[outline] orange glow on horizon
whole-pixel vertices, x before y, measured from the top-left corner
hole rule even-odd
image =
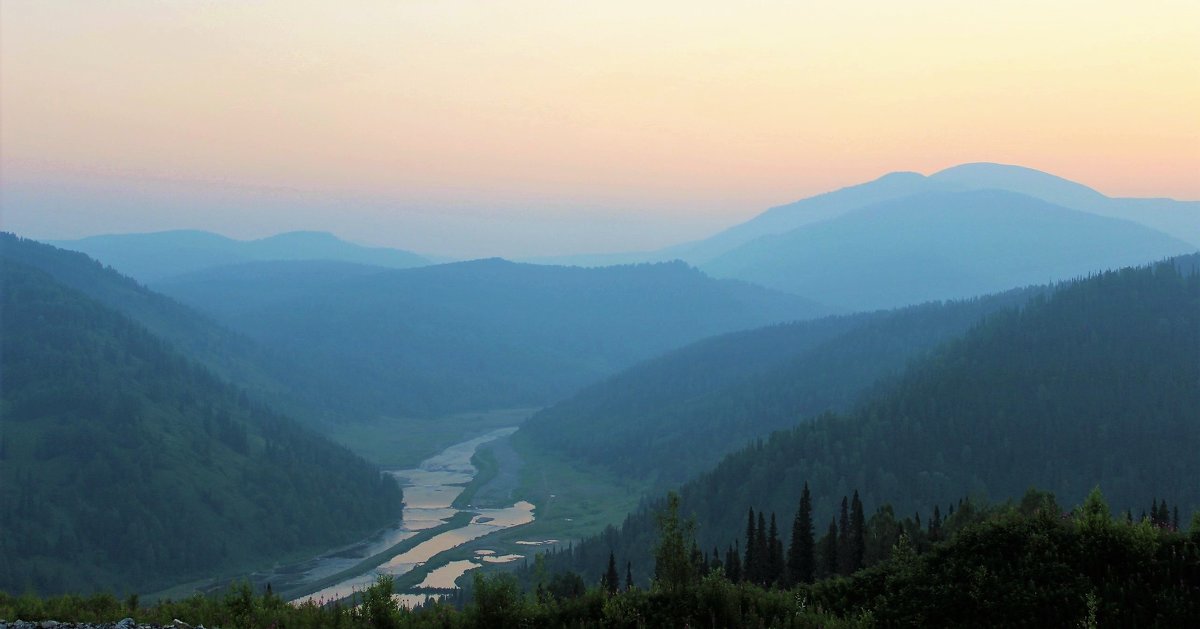
[[[1110,195],[1200,199],[1200,8],[1196,2],[847,2],[832,6],[795,3],[739,3],[368,2],[345,5],[318,2],[92,3],[15,0],[4,4],[0,101],[5,180],[81,175],[117,179],[162,178],[413,200],[427,204],[572,205],[733,216],[899,170],[930,172],[971,160],[1021,164],[1079,181]]]

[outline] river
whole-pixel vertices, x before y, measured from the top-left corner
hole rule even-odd
[[[326,602],[346,598],[372,584],[380,574],[402,575],[431,562],[440,564],[430,571],[420,586],[428,588],[452,588],[457,577],[485,562],[520,559],[515,554],[496,558],[488,551],[477,552],[479,562],[468,560],[437,562],[437,555],[488,534],[534,521],[534,506],[525,500],[508,507],[496,509],[469,508],[460,511],[473,514],[470,521],[458,527],[442,531],[391,557],[386,557],[386,551],[428,529],[442,526],[461,512],[451,505],[477,473],[470,460],[479,445],[513,434],[517,427],[506,427],[451,446],[412,469],[389,471],[403,487],[405,503],[401,521],[395,526],[351,548],[332,553],[307,563],[299,581],[316,583],[354,567],[371,558],[383,554],[383,560],[371,569],[295,599],[293,603],[308,600]],[[396,599],[410,605],[423,601],[426,595],[401,592]]]

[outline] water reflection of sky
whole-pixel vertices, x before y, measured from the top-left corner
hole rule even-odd
[[[496,430],[477,438],[454,445],[426,460],[416,469],[389,471],[404,488],[405,507],[403,511],[402,522],[349,553],[320,558],[306,576],[314,580],[348,569],[367,558],[383,552],[420,531],[442,525],[459,511],[450,506],[477,472],[470,460],[479,445],[515,432],[515,426]],[[469,523],[459,528],[441,533],[393,558],[369,572],[343,581],[297,600],[329,601],[347,597],[370,586],[381,573],[403,575],[442,552],[497,531],[534,521],[533,505],[525,500],[510,507],[495,509],[473,509],[477,514]],[[439,582],[452,573],[449,585],[428,587],[453,587],[453,580],[479,563],[466,560],[439,567],[430,574],[437,573]],[[413,595],[417,599],[424,600],[423,595]]]

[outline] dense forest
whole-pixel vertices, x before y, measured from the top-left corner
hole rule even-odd
[[[848,409],[876,383],[900,373],[907,364],[947,339],[960,335],[991,312],[1021,304],[1047,288],[1027,288],[971,300],[933,303],[896,310],[834,317],[784,324],[707,339],[626,370],[532,416],[515,437],[547,451],[559,452],[620,475],[655,479],[664,489],[677,486],[718,463],[722,457],[772,432],[827,411]]]
[[[723,547],[743,530],[748,507],[779,513],[793,513],[803,485],[811,486],[814,522],[825,523],[835,516],[831,506],[856,487],[864,503],[881,504],[886,497],[896,514],[927,513],[957,496],[971,495],[976,501],[1012,499],[1036,484],[1073,503],[1098,484],[1119,510],[1142,508],[1148,493],[1180,506],[1185,519],[1200,508],[1200,477],[1193,468],[1200,441],[1200,275],[1196,272],[1196,255],[1149,267],[1108,272],[1061,286],[1049,296],[1037,295],[1026,306],[996,312],[960,338],[945,344],[848,413],[824,415],[779,432],[732,455],[681,489],[683,512],[696,518],[700,548]],[[653,512],[658,503],[628,517],[620,529],[612,529],[558,556],[558,569],[599,575],[612,551],[632,562],[635,574],[646,575],[655,528]]]
[[[1099,490],[1093,490],[1081,506],[1063,512],[1051,494],[1032,490],[1019,503],[972,509],[968,501],[945,521],[931,520],[925,530],[908,520],[887,534],[886,556],[869,565],[846,563],[831,575],[811,576],[812,563],[826,560],[813,546],[759,553],[753,549],[758,532],[748,533],[744,563],[710,561],[697,551],[688,522],[680,517],[674,495],[656,516],[656,538],[645,552],[653,554],[652,576],[645,588],[633,583],[627,570],[623,578],[615,557],[609,554],[608,569],[589,587],[578,573],[551,573],[541,558],[523,573],[530,585],[523,592],[513,575],[475,575],[468,602],[433,602],[412,611],[396,607],[391,577],[382,576],[350,605],[288,604],[269,590],[256,595],[247,585],[234,586],[223,596],[195,596],[145,607],[109,596],[41,598],[0,595],[0,617],[104,621],[128,616],[166,624],[177,619],[223,627],[337,627],[383,629],[406,627],[715,627],[1032,626],[1191,626],[1200,620],[1200,516],[1192,522],[1189,533],[1149,518],[1134,522],[1126,516],[1113,517]],[[875,544],[877,530],[850,517],[848,529]],[[759,576],[772,561],[781,576],[770,581]],[[756,569],[756,554],[769,558]]]
[[[531,265],[491,259],[365,274],[345,273],[335,281],[314,271],[320,266],[312,263],[251,264],[215,269],[154,284],[154,288],[208,313],[256,341],[302,363],[320,364],[338,392],[391,417],[433,415],[458,411],[543,405],[561,399],[584,385],[660,353],[715,334],[825,314],[827,310],[807,300],[734,281],[718,281],[680,262],[592,269]]]
[[[261,405],[180,354],[137,323],[32,268],[6,259],[0,269],[4,331],[0,348],[0,370],[4,377],[0,406],[0,590],[41,592],[144,591],[280,558],[293,552],[319,550],[354,540],[393,521],[400,513],[402,496],[394,481],[357,457]]]
[[[251,397],[312,426],[362,415],[370,410],[329,382],[323,373],[309,364],[268,348],[219,324],[211,318],[153,290],[81,253],[62,249],[0,231],[0,261],[33,267],[71,288],[135,321],[195,362],[199,363],[227,382],[234,383]]]

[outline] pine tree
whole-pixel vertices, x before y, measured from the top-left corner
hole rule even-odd
[[[620,580],[615,559],[615,554],[610,551],[610,556],[607,570],[602,580],[602,585],[610,594],[614,594],[618,591]]]
[[[626,591],[632,590],[634,586],[631,567],[631,561],[627,561],[627,569],[625,587]]]
[[[1172,530],[1178,532],[1179,530],[1179,515],[1178,504],[1173,509],[1173,513],[1171,526]]]
[[[850,555],[849,566],[849,574],[862,568],[865,551],[865,518],[864,509],[857,490],[855,490],[851,504],[851,517],[849,530],[850,538],[848,545]]]
[[[807,481],[803,488],[799,507],[793,523],[792,537],[788,552],[788,569],[791,583],[812,583],[814,578],[814,547],[811,496]]]
[[[754,578],[754,582],[760,585],[767,585],[767,580],[769,571],[770,551],[769,539],[767,535],[767,531],[765,518],[761,510],[757,515],[757,530],[755,538],[755,550],[756,562]]]
[[[936,542],[942,540],[942,531],[941,533],[942,524],[940,508],[935,504],[932,517],[929,522],[929,529],[928,527],[929,538],[931,542]]]
[[[851,544],[850,525],[849,500],[844,495],[840,507],[838,523],[838,545],[837,549],[838,563],[837,574],[848,575],[853,571],[851,565]]]
[[[764,582],[768,585],[777,583],[781,581],[783,577],[784,567],[782,543],[779,538],[775,514],[771,513],[768,538],[768,551],[767,574]]]
[[[740,558],[741,554],[736,541],[728,554],[726,564],[730,581],[736,583],[742,581],[743,577],[743,566]]]
[[[822,540],[821,546],[822,556],[822,566],[824,570],[824,576],[835,576],[838,572],[838,531],[836,520],[832,518],[826,535]]]
[[[718,547],[714,546],[712,553],[712,558],[710,564],[710,568],[713,570],[723,569],[724,567]]]
[[[745,550],[744,559],[742,563],[742,576],[744,580],[752,582],[757,582],[757,574],[756,567],[758,563],[755,554],[758,545],[756,541],[757,532],[755,515],[753,508],[749,508],[746,532],[747,546]]]

